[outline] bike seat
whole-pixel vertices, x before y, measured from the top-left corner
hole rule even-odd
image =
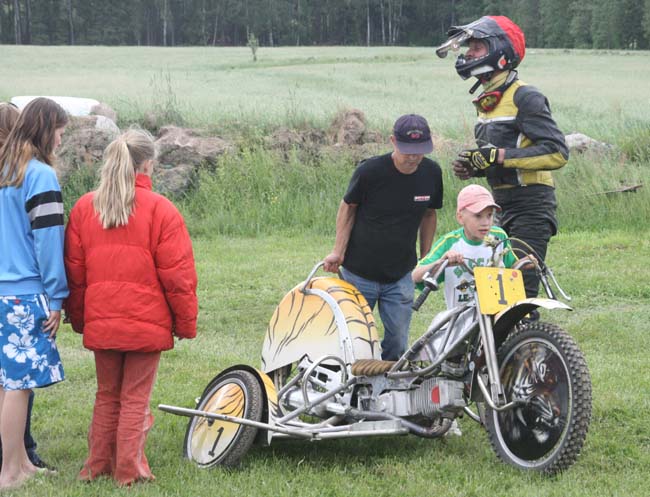
[[[352,364],[351,371],[352,375],[357,376],[376,376],[388,372],[397,361],[388,361],[373,359],[361,359]]]

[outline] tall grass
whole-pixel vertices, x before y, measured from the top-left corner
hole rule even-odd
[[[199,177],[197,187],[180,205],[193,235],[210,236],[223,234],[247,236],[280,232],[308,232],[316,234],[333,234],[337,209],[355,165],[355,158],[347,154],[337,154],[315,157],[297,151],[287,154],[257,148],[222,158],[215,172],[204,171]],[[572,156],[568,165],[555,173],[559,208],[558,213],[561,229],[567,231],[619,229],[644,230],[650,217],[650,172],[646,163],[627,160],[619,154],[576,154]],[[439,212],[439,233],[455,227],[454,207],[456,194],[465,184],[454,177],[449,166],[453,156],[449,151],[437,157],[442,167],[445,193],[444,207]],[[623,186],[645,184],[637,192],[623,193],[613,192]]]
[[[182,211],[192,235],[196,237],[212,237],[220,235],[253,236],[276,233],[292,234],[305,233],[334,235],[336,213],[356,164],[362,157],[357,149],[318,152],[295,149],[289,152],[265,149],[258,139],[258,144],[221,157],[215,167],[202,169],[195,179],[194,187],[181,198],[173,199]],[[645,231],[650,217],[650,160],[634,160],[619,150],[606,153],[573,153],[568,164],[554,173],[558,203],[558,216],[561,231],[602,231],[612,229],[628,231]],[[443,208],[438,213],[438,233],[456,228],[455,201],[458,191],[465,185],[452,174],[450,165],[455,155],[450,148],[430,156],[440,164],[443,172],[444,198]],[[82,194],[93,189],[98,181],[92,168],[83,168],[70,176],[62,189],[67,212]],[[640,155],[650,153],[650,135],[634,142]],[[391,148],[387,145],[367,152],[366,156],[388,152]],[[636,191],[622,192],[625,187],[642,185]],[[485,185],[484,180],[474,180]]]
[[[296,151],[287,154],[259,149],[247,149],[238,154],[222,158],[215,172],[203,171],[199,175],[197,188],[180,204],[192,233],[199,236],[207,236],[221,234],[249,235],[266,234],[279,231],[328,232],[345,187],[344,178],[350,174],[352,160],[343,155],[330,160],[325,164],[315,158],[306,157]]]

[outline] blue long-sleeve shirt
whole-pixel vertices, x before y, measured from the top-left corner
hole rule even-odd
[[[64,235],[64,215],[61,191],[53,168],[33,158],[27,166],[23,184],[18,187],[11,186],[0,188],[0,295],[19,295],[45,293],[49,299],[51,310],[60,310],[64,299],[69,295],[63,259]]]

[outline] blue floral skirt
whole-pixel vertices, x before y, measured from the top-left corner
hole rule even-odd
[[[22,390],[51,385],[64,379],[64,372],[54,338],[50,338],[48,333],[41,330],[49,315],[48,299],[42,294],[35,295],[0,296],[0,383],[5,391]]]

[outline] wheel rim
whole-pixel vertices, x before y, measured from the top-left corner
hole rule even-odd
[[[536,338],[532,338],[522,342],[512,349],[502,362],[501,377],[506,399],[526,401],[526,405],[504,412],[492,412],[498,427],[496,433],[504,449],[510,453],[510,457],[523,466],[536,466],[554,456],[566,434],[572,410],[572,388],[568,367],[557,347],[547,340]]]
[[[191,459],[200,465],[207,465],[212,464],[225,454],[236,439],[243,428],[240,424],[210,419],[202,417],[194,417],[191,436],[188,442]],[[244,417],[247,403],[247,393],[245,385],[238,380],[232,379],[217,388],[214,393],[197,408],[208,412],[240,417]]]

